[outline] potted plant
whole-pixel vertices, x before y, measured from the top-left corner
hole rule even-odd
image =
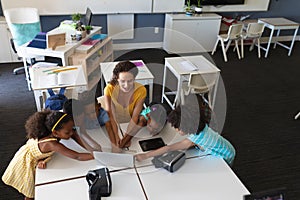
[[[194,10],[191,5],[191,0],[187,0],[187,3],[184,10],[185,10],[187,16],[192,16],[194,12]]]
[[[202,11],[201,0],[197,0],[197,6],[195,6],[195,12],[197,13],[201,13]]]
[[[85,27],[86,33],[89,34],[91,33],[89,32],[93,29],[92,26],[88,25],[86,26]]]
[[[72,21],[76,23],[78,23],[80,20],[82,16],[80,13],[74,13],[72,16]]]

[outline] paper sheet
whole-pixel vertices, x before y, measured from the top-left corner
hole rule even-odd
[[[134,156],[133,154],[119,153],[100,152],[99,152],[95,151],[93,153],[95,159],[105,166],[118,167],[123,167],[125,168],[130,167],[134,167]]]

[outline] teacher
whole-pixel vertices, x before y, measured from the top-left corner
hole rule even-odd
[[[115,67],[113,71],[113,76],[111,80],[104,90],[105,103],[107,111],[111,120],[112,126],[114,132],[115,137],[112,142],[116,145],[118,145],[120,140],[118,133],[118,124],[120,123],[129,122],[126,133],[136,126],[140,112],[142,111],[147,92],[145,87],[141,84],[134,81],[138,73],[138,69],[135,64],[129,61],[123,61],[118,63]]]

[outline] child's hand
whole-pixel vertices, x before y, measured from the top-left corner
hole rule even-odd
[[[38,168],[41,169],[45,169],[47,164],[44,160],[40,160],[37,165]]]
[[[142,154],[137,154],[135,155],[135,159],[138,161],[142,161],[148,158],[146,153]]]
[[[121,148],[126,148],[130,146],[131,145],[131,141],[127,141],[127,142],[122,139],[123,140],[120,140],[118,145],[120,149]],[[126,143],[125,144],[125,142],[126,142]]]

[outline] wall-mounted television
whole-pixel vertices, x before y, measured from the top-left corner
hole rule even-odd
[[[233,5],[244,4],[245,0],[201,0],[201,5],[203,6],[207,6],[211,5],[215,6],[220,5]],[[191,5],[196,5],[198,4],[197,2],[199,1],[195,0],[191,0]],[[187,3],[187,0],[186,1]]]

